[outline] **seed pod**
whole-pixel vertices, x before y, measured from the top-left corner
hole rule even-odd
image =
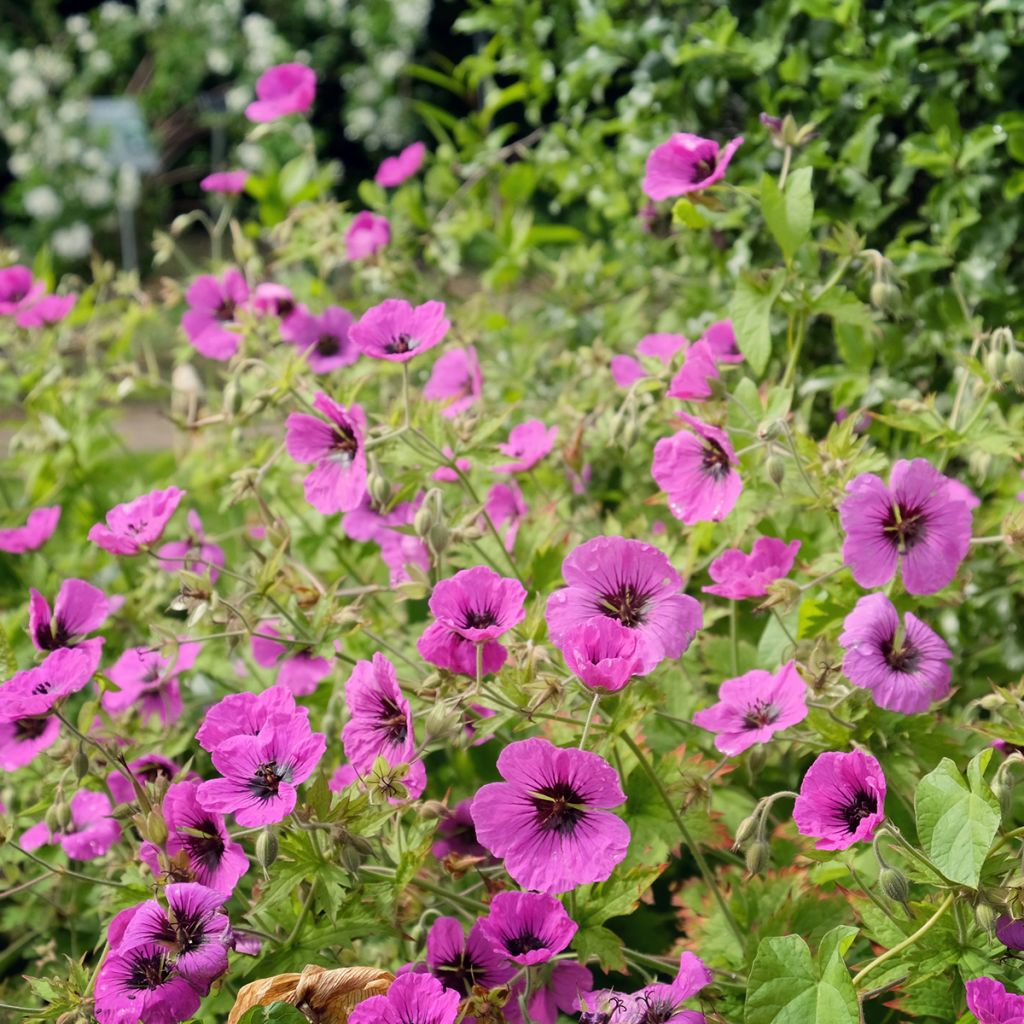
[[[1006,371],[1014,387],[1020,390],[1024,390],[1024,353],[1018,350],[1013,350],[1006,358]]]
[[[766,461],[765,466],[768,477],[776,487],[780,488],[785,476],[785,462],[779,455],[770,455]]]
[[[58,802],[51,805],[46,812],[44,819],[46,826],[51,833],[59,832],[61,828],[60,816],[58,812],[58,807],[67,807],[62,802]]]
[[[224,411],[230,415],[235,415],[241,410],[243,399],[243,395],[240,387],[235,379],[230,379],[224,387],[222,397]]]
[[[278,840],[275,832],[272,828],[266,827],[257,838],[255,846],[255,853],[257,862],[263,870],[265,875],[276,859],[278,852]]]
[[[446,817],[449,812],[445,804],[440,801],[434,800],[427,800],[420,804],[419,809],[419,813],[421,817],[427,820],[434,820]]]
[[[424,502],[417,511],[414,516],[413,525],[417,535],[423,540],[427,537],[434,523],[433,512],[431,506]]]
[[[80,743],[72,761],[72,767],[76,779],[80,781],[88,774],[90,765],[88,754]]]
[[[363,861],[363,857],[359,851],[353,846],[347,845],[341,849],[340,859],[342,864],[349,873],[355,875],[359,870]]]
[[[761,839],[753,843],[748,847],[745,858],[747,870],[751,876],[757,876],[763,873],[771,863],[771,852],[769,844]]]
[[[887,897],[897,902],[905,904],[909,897],[909,883],[905,876],[897,870],[886,865],[880,872],[879,879],[880,887]]]

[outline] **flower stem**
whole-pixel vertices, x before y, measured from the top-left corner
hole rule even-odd
[[[783,160],[778,181],[778,186],[780,191],[784,189],[790,167],[792,156],[792,146],[788,145],[784,148]]]
[[[409,388],[409,365],[406,361],[402,363],[403,379],[403,383],[402,387],[404,416],[403,429],[408,429],[411,423]]]
[[[600,698],[600,693],[595,691],[585,719],[582,734],[579,743],[578,749],[584,750],[594,714]]]
[[[628,733],[623,732],[620,737],[637,759],[642,769],[654,785],[670,813],[678,829],[683,840],[693,855],[705,883],[710,887],[726,921],[741,949],[745,949],[745,939],[702,851],[691,835],[672,799],[661,780],[637,743]]]
[[[731,655],[731,661],[732,673],[734,677],[738,675],[738,669],[739,665],[738,652],[737,615],[737,602],[733,600],[730,604],[729,615],[729,631]]]
[[[898,944],[872,960],[853,977],[853,985],[857,987],[867,975],[886,962],[913,945],[931,930],[952,905],[954,900],[954,893],[950,892],[936,911],[918,930]]]

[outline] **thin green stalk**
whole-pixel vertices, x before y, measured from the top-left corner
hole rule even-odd
[[[579,743],[579,749],[584,750],[590,729],[593,717],[600,698],[600,693],[595,691],[585,720],[581,737]]]
[[[737,676],[739,672],[738,643],[737,626],[737,601],[730,602],[729,617],[729,630],[731,657],[731,666],[733,676]]]
[[[68,876],[92,883],[115,888],[128,889],[135,889],[130,885],[96,876],[85,874],[63,866],[57,867],[50,865],[30,851],[18,847],[19,852],[42,867],[60,876]]]
[[[954,893],[950,892],[934,914],[915,932],[904,940],[871,961],[854,976],[853,981],[854,986],[857,987],[867,975],[886,962],[916,943],[934,927],[944,914],[948,911],[954,900]]]
[[[723,914],[741,949],[745,949],[745,938],[736,921],[702,851],[691,835],[667,790],[641,749],[627,731],[618,735],[631,750],[643,770],[655,787],[670,813],[684,841],[693,855],[704,881],[710,888]]]
[[[298,936],[307,918],[311,908],[315,893],[315,882],[309,883],[309,890],[306,896],[295,924],[288,936],[284,941],[283,945],[287,947],[291,947]]]
[[[779,190],[782,191],[785,187],[786,182],[792,159],[793,149],[791,145],[786,145],[784,150],[783,159],[778,181]]]

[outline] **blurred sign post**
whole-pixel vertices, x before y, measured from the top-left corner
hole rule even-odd
[[[96,97],[89,102],[88,123],[102,138],[108,160],[122,173],[127,167],[138,176],[159,170],[159,157],[150,140],[147,126],[138,102],[129,97]],[[136,236],[135,212],[138,207],[138,190],[124,201],[119,187],[117,204],[120,228],[123,270],[133,271],[138,269],[138,256]]]

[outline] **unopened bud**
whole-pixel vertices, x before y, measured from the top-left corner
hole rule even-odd
[[[435,557],[439,557],[447,549],[451,536],[450,531],[443,522],[436,522],[430,529],[426,539],[429,547]]]
[[[1014,387],[1020,390],[1024,390],[1024,353],[1018,350],[1013,350],[1006,358],[1006,371]]]
[[[163,846],[168,837],[168,827],[162,814],[158,809],[153,809],[147,814],[145,822],[145,836],[149,841],[158,846]]]
[[[268,870],[276,860],[278,853],[278,840],[275,832],[272,828],[266,827],[257,838],[255,846],[255,853],[257,862],[266,874]]]
[[[236,380],[231,379],[226,384],[223,391],[223,408],[225,412],[230,415],[235,415],[241,410],[243,398],[242,391]]]
[[[985,356],[984,365],[987,373],[993,381],[998,382],[1002,380],[1006,367],[1006,359],[1001,351],[997,350],[992,350]]]
[[[363,862],[363,857],[359,851],[353,846],[346,845],[341,849],[340,859],[344,868],[351,874],[357,874]]]
[[[421,803],[419,807],[419,813],[421,817],[427,820],[434,820],[447,817],[449,812],[448,808],[443,802],[436,800],[428,800]]]
[[[367,490],[374,504],[379,507],[385,505],[390,498],[391,492],[391,487],[387,480],[380,472],[378,468],[374,466],[367,479]]]
[[[89,757],[83,746],[80,743],[72,761],[72,768],[76,779],[80,781],[88,774],[90,766]]]
[[[428,739],[445,735],[451,731],[457,714],[444,701],[436,701],[431,707],[425,718],[425,734]]]
[[[416,512],[413,520],[413,524],[416,534],[422,539],[426,538],[434,524],[434,518],[432,509],[425,501]]]
[[[357,835],[348,834],[346,841],[348,845],[352,846],[364,856],[368,856],[373,853],[373,846],[365,837]]]
[[[746,851],[745,860],[747,870],[751,876],[759,876],[770,866],[771,852],[769,844],[761,839],[751,844]]]
[[[61,827],[60,816],[57,809],[62,806],[67,807],[62,802],[58,802],[51,805],[46,812],[44,816],[44,821],[48,829],[52,833],[60,832]]]
[[[758,829],[760,823],[761,815],[756,811],[743,820],[737,828],[734,840],[734,848],[738,849],[744,846],[749,840],[753,838]]]
[[[1006,777],[1004,772],[1001,769],[996,775],[991,785],[992,792],[998,800],[1000,805],[1001,811],[1004,817],[1008,814],[1011,808],[1013,792],[1013,788]]]
[[[997,916],[995,911],[990,904],[984,902],[980,902],[974,907],[975,919],[980,929],[991,934],[994,932]]]
[[[875,308],[885,311],[890,311],[897,305],[900,295],[898,287],[887,281],[877,280],[872,285],[870,291],[870,302]]]
[[[766,754],[764,744],[758,744],[751,748],[747,757],[747,765],[748,769],[753,776],[757,776],[764,767],[766,760]]]
[[[887,897],[902,904],[906,903],[909,897],[909,885],[905,875],[890,866],[886,866],[881,869],[879,876],[879,883],[882,890]]]
[[[770,455],[766,461],[765,466],[767,475],[770,480],[776,487],[780,488],[785,476],[785,462],[779,455]]]
[[[619,446],[624,452],[628,452],[637,442],[639,435],[638,427],[635,418],[631,417],[624,421],[618,435],[618,442]]]

